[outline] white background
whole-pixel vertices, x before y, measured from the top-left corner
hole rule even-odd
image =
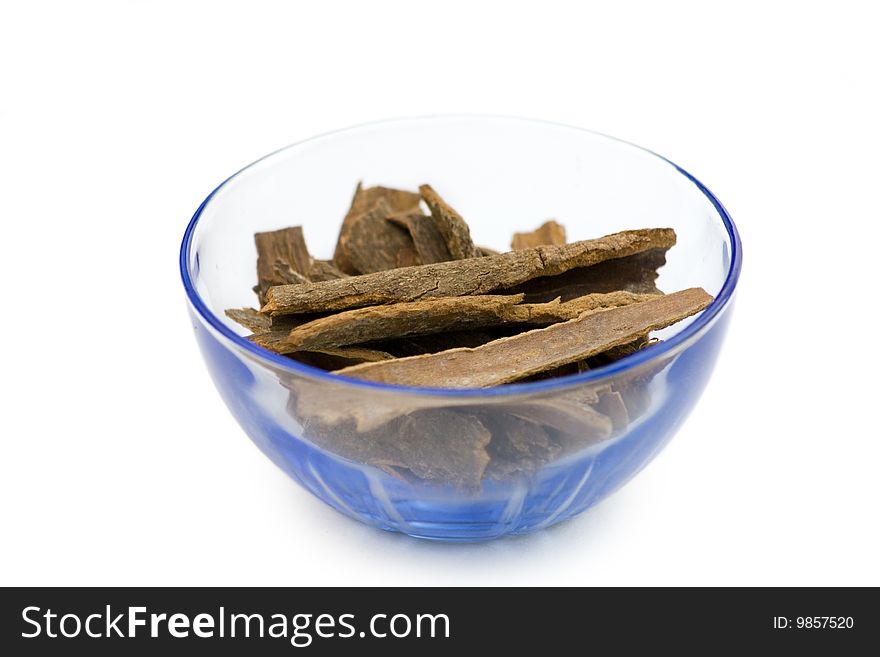
[[[0,583],[154,585],[511,584],[880,584],[880,501],[876,311],[880,126],[877,22],[866,3],[729,3],[723,11],[713,3],[411,2],[4,2],[0,13],[0,269],[3,288],[0,486]],[[537,535],[468,546],[431,544],[366,528],[328,509],[285,477],[246,438],[218,397],[199,356],[186,315],[176,258],[184,227],[203,197],[230,173],[269,151],[317,133],[374,119],[444,112],[500,113],[552,120],[595,129],[647,146],[689,169],[723,200],[740,227],[744,244],[744,272],[728,341],[703,400],[670,446],[628,486],[585,516]]]

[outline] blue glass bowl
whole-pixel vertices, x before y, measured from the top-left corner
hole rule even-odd
[[[535,531],[580,514],[626,483],[662,449],[696,404],[712,370],[728,324],[742,257],[737,230],[720,202],[695,178],[669,161],[637,146],[584,130],[528,120],[490,117],[433,117],[375,123],[320,136],[273,153],[226,179],[199,207],[185,232],[179,260],[197,342],[220,394],[246,433],[271,460],[316,496],[340,512],[373,526],[433,540],[472,541]],[[353,189],[358,181],[412,189],[427,181],[469,220],[476,243],[504,251],[514,230],[528,230],[553,216],[567,227],[570,240],[584,239],[630,228],[671,226],[679,237],[660,272],[658,286],[666,292],[699,286],[716,296],[715,301],[699,315],[657,334],[663,341],[603,367],[565,377],[486,389],[451,390],[382,385],[333,375],[260,349],[243,337],[246,331],[223,316],[226,308],[254,305],[255,232],[301,224],[313,256],[329,258]],[[366,437],[381,441],[396,418],[409,417],[410,441],[429,441],[439,461],[448,461],[456,447],[457,417],[503,415],[512,409],[522,418],[552,424],[553,457],[529,469],[497,473],[475,485],[403,475],[393,468],[360,462],[341,446]],[[609,430],[555,416],[548,418],[547,410],[610,396],[626,409]],[[315,415],[334,421],[315,425]]]

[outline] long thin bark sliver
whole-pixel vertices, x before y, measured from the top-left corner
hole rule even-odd
[[[505,309],[521,301],[522,296],[483,295],[443,298],[354,309],[312,321],[295,328],[288,334],[287,347],[290,351],[357,344],[416,335],[424,335],[491,325],[502,321]]]
[[[542,371],[580,360],[633,340],[650,331],[664,328],[700,311],[712,301],[712,297],[700,288],[692,288],[639,303],[598,312],[586,312],[576,319],[494,341],[473,349],[455,349],[433,354],[354,366],[337,371],[337,374],[379,382],[412,386],[458,388],[494,386],[512,382]]]
[[[270,331],[272,327],[271,317],[256,310],[251,308],[231,308],[224,311],[226,316],[254,333],[260,333]]]
[[[274,314],[291,314],[332,311],[365,306],[431,298],[483,294],[517,285],[536,277],[553,276],[574,268],[591,266],[607,260],[624,257],[652,249],[671,247],[675,242],[675,232],[669,228],[624,231],[600,238],[559,246],[543,246],[496,255],[395,269],[330,281],[272,287],[267,294],[267,302],[261,311]]]
[[[379,362],[393,358],[391,354],[377,350],[360,347],[342,347],[310,351],[295,352],[287,355],[293,359],[303,363],[329,371],[336,370],[363,363]]]
[[[618,292],[609,294],[591,295],[565,303],[521,304],[522,295],[489,295],[450,297],[353,309],[314,320],[293,328],[286,341],[289,351],[340,346],[418,335],[426,335],[511,324],[521,324],[539,326],[574,319],[584,311],[615,307],[647,300],[651,296]]]
[[[575,268],[556,276],[532,279],[505,292],[508,293],[525,293],[525,302],[532,303],[549,301],[558,297],[565,301],[588,294],[610,292],[618,290],[640,293],[660,293],[655,283],[658,276],[658,271],[666,262],[666,248],[656,248],[625,257],[608,260],[589,267]]]

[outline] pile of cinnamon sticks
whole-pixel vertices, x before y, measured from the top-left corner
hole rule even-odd
[[[256,234],[259,309],[228,309],[225,314],[251,331],[249,339],[261,347],[336,374],[389,384],[450,388],[480,388],[567,375],[599,367],[651,344],[651,332],[671,325],[704,309],[713,298],[699,287],[663,295],[654,283],[676,236],[669,227],[629,230],[594,239],[567,243],[564,227],[551,219],[532,232],[514,234],[510,252],[498,253],[475,244],[463,217],[426,184],[416,192],[358,185],[342,225],[332,261],[311,257],[300,226]],[[473,488],[487,477],[496,479],[534,471],[554,459],[623,430],[649,405],[645,395],[648,374],[642,373],[607,384],[494,406],[440,405],[377,397],[314,381],[305,384],[290,376],[281,382],[291,390],[290,412],[305,426],[311,440],[344,457],[379,467],[395,476]]]
[[[474,244],[466,221],[427,184],[417,193],[381,187],[363,188],[359,185],[343,222],[333,261],[318,260],[309,255],[300,226],[256,234],[258,283],[256,289],[262,309],[229,309],[227,315],[253,332],[249,339],[269,350],[347,376],[394,384],[435,387],[484,387],[567,373],[575,363],[582,369],[624,345],[644,346],[648,334],[702,310],[712,299],[701,288],[662,295],[654,284],[658,266],[665,262],[665,251],[676,243],[674,230],[661,228],[624,231],[596,239],[566,243],[564,227],[552,220],[530,233],[515,233],[510,252],[498,254]]]

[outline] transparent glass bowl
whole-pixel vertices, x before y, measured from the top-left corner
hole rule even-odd
[[[481,540],[538,530],[577,515],[612,493],[640,471],[670,439],[698,400],[712,370],[727,327],[741,260],[738,233],[724,208],[702,184],[671,162],[636,146],[584,130],[528,120],[490,117],[433,117],[390,121],[360,126],[310,139],[265,157],[224,181],[200,206],[186,230],[181,249],[181,271],[197,341],[218,390],[243,429],[269,458],[317,497],[341,512],[378,528],[439,540]],[[467,218],[476,243],[504,252],[514,231],[531,229],[552,216],[566,226],[570,240],[586,239],[626,229],[669,226],[679,235],[657,283],[666,292],[701,286],[717,298],[702,314],[659,333],[662,342],[601,368],[561,378],[483,389],[455,390],[390,386],[335,376],[266,351],[245,340],[246,330],[224,317],[224,308],[255,306],[255,232],[302,224],[312,256],[328,258],[356,182],[412,189],[427,181]],[[521,418],[551,424],[552,459],[530,471],[495,471],[476,484],[449,480],[467,418],[479,417],[488,424],[512,410]],[[400,416],[407,418],[406,439],[429,463],[418,476],[356,458],[361,441],[400,440]],[[626,419],[617,418],[611,430],[547,412],[568,404],[596,403],[610,392],[626,404]],[[313,420],[316,415],[335,419],[326,426]]]

